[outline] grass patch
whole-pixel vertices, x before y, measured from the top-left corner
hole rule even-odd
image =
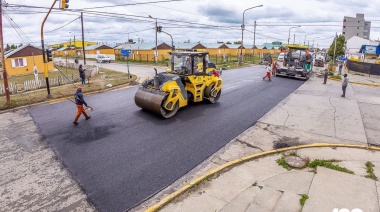
[[[0,98],[0,110],[8,109],[37,103],[61,98],[66,97],[72,99],[76,89],[72,84],[49,88],[52,94],[50,99],[47,98],[47,89],[43,88],[38,90],[20,93],[11,95],[11,104],[6,104],[6,98],[4,97]],[[99,73],[90,79],[90,83],[89,84],[86,78],[86,85],[82,86],[84,95],[85,93],[97,91],[101,92],[105,89],[107,84],[111,84],[115,86],[126,84],[137,79],[136,75],[132,75],[131,74],[132,78],[128,79],[128,74],[102,68],[99,68]],[[13,80],[17,81],[26,79],[31,76],[34,80],[34,75],[26,76],[14,77]],[[62,75],[60,72],[54,74]],[[81,85],[77,81],[76,85]],[[79,71],[75,70],[75,74]]]
[[[314,169],[314,171],[316,170],[317,166],[319,166],[331,169],[338,171],[347,173],[351,174],[355,174],[354,172],[346,168],[342,167],[338,165],[334,165],[331,161],[316,159],[315,160],[309,163],[309,167]]]
[[[300,201],[300,205],[303,207],[307,199],[309,198],[307,194],[302,194],[301,197]]]
[[[251,185],[253,186],[257,186],[257,181],[256,181]]]
[[[328,77],[334,79],[338,80],[342,80],[341,76],[339,75],[334,76],[336,75],[334,75],[332,76]]]
[[[328,73],[329,76],[334,76],[334,72],[330,71]]]
[[[291,170],[290,166],[286,163],[285,158],[284,156],[280,156],[282,157],[276,160],[276,161],[278,164],[279,165],[288,170],[288,171]]]
[[[375,167],[372,162],[369,161],[365,163],[366,168],[367,166],[367,171],[365,171],[369,174],[365,175],[366,178],[372,179],[376,181],[378,181],[378,179],[376,175],[375,176],[373,167]]]

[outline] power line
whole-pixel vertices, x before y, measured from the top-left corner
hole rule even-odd
[[[125,4],[116,5],[106,6],[95,7],[87,8],[82,8],[85,9],[92,9],[109,8],[113,7],[128,6],[138,5],[147,4],[152,4],[161,3],[170,2],[183,1],[185,0],[165,0],[163,1],[144,2],[133,3]]]
[[[33,43],[35,45],[33,41],[29,38],[17,24],[17,23],[13,21],[13,19],[6,13],[8,12],[2,11],[4,12],[4,16],[6,17],[10,24],[11,24],[12,28],[14,28],[17,34],[20,36],[21,40],[27,44],[28,43]]]
[[[45,32],[48,33],[53,32],[66,26],[72,23],[78,19],[80,19],[80,17],[79,17],[75,18],[75,19],[71,21],[66,24],[64,24],[64,25],[53,30]]]

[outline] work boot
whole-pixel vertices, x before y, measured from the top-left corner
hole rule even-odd
[[[91,117],[92,116],[88,116],[87,118],[86,116],[86,120],[90,119]]]
[[[74,125],[78,125],[78,122],[74,121],[73,123]]]

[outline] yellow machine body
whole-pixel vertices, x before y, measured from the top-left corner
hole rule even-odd
[[[187,106],[189,101],[200,102],[206,100],[211,103],[216,103],[220,96],[223,82],[220,76],[221,72],[216,72],[215,65],[207,60],[208,53],[188,52],[171,52],[171,69],[167,70],[166,73],[156,73],[153,79],[150,79],[143,82],[135,96],[135,102],[137,106],[160,115],[165,118],[169,118],[175,115],[179,108]]]

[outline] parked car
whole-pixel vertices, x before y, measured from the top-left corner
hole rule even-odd
[[[111,61],[109,57],[105,55],[97,55],[96,61],[98,62],[96,63],[110,63]]]

